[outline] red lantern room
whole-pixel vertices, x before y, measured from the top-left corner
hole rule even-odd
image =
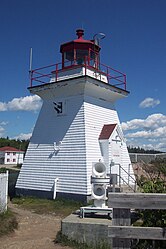
[[[117,87],[126,89],[126,75],[118,70],[115,69],[100,62],[100,50],[99,41],[106,36],[102,33],[98,33],[94,35],[92,40],[86,40],[83,38],[84,34],[84,29],[77,29],[76,31],[77,39],[63,44],[60,47],[60,51],[62,55],[62,59],[60,63],[58,63],[38,68],[34,70],[30,69],[30,88],[36,82],[42,84],[52,83],[71,78],[88,75],[88,76]]]
[[[83,29],[80,29],[76,30],[76,35],[79,37],[75,40],[62,44],[60,48],[60,52],[62,53],[62,69],[77,65],[88,65],[93,67],[97,69],[99,68],[99,54],[100,48],[97,44],[96,45],[94,40],[86,40],[83,38],[84,32],[84,30]]]

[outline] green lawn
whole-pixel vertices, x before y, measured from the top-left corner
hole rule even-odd
[[[79,202],[70,200],[62,199],[51,200],[43,199],[32,197],[24,197],[20,198],[14,198],[12,199],[12,203],[16,204],[25,209],[31,210],[39,214],[54,214],[58,216],[64,217],[70,214],[80,208],[80,207],[84,204]]]

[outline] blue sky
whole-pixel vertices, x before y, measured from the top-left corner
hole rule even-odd
[[[127,74],[127,88],[130,92],[128,98],[120,100],[116,105],[128,145],[139,146],[149,149],[153,148],[159,150],[166,151],[166,80],[166,0],[86,0],[82,1],[74,0],[63,0],[59,1],[53,0],[1,0],[0,11],[0,28],[1,32],[0,47],[0,82],[1,86],[0,95],[0,137],[4,137],[25,139],[30,137],[34,127],[41,105],[41,101],[35,96],[31,96],[27,88],[29,85],[29,75],[28,77],[30,48],[33,47],[33,68],[55,63],[61,60],[59,49],[60,44],[71,40],[75,38],[75,29],[84,27],[86,39],[92,39],[93,35],[99,32],[103,32],[106,36],[101,43],[101,60],[102,62]]]

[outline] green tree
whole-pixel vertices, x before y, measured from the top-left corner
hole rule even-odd
[[[29,143],[29,140],[10,139],[8,137],[6,138],[0,138],[0,149],[1,147],[10,146],[20,150],[26,151]]]
[[[141,148],[138,146],[139,147],[134,147],[128,146],[128,149],[129,153],[140,153],[149,154],[153,154],[161,153],[163,152],[159,151],[153,149],[149,150],[144,150],[146,149]]]

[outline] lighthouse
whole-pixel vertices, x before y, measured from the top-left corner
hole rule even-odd
[[[100,52],[101,47],[98,39],[88,40],[84,39],[84,30],[78,29],[76,32],[76,39],[65,43],[60,46],[60,50],[62,58],[60,63],[39,68],[31,71],[31,81],[29,89],[30,93],[40,96],[43,101],[43,104],[36,123],[25,157],[16,185],[16,193],[19,195],[27,195],[51,198],[61,197],[86,200],[91,195],[92,189],[91,183],[92,169],[93,162],[103,162],[106,166],[107,173],[110,173],[110,165],[112,165],[112,173],[119,173],[119,168],[124,169],[121,173],[125,183],[128,178],[127,172],[133,176],[133,172],[129,156],[117,112],[115,108],[115,103],[120,99],[127,97],[129,93],[126,89],[126,75],[112,68],[101,63]],[[130,172],[127,171],[130,167]]]

